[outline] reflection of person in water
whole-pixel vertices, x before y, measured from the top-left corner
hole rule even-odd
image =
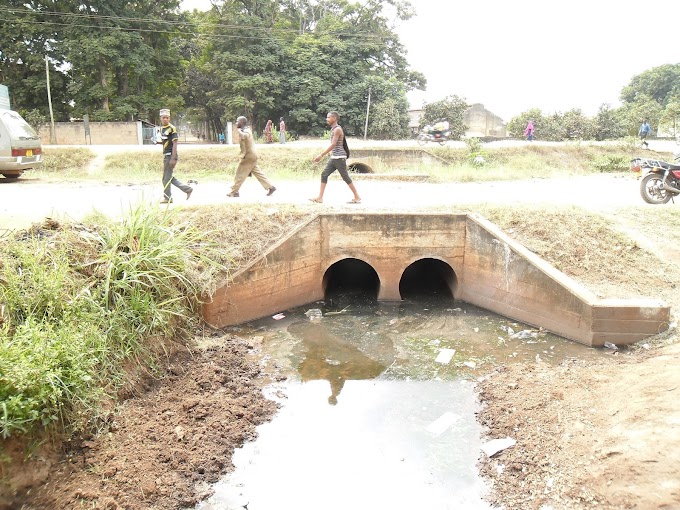
[[[297,369],[303,381],[328,380],[331,386],[331,394],[328,399],[329,404],[335,405],[346,380],[359,380],[372,379],[378,376],[386,369],[386,365],[369,357],[352,344],[332,334],[324,326],[307,322],[300,322],[289,325],[288,331],[302,340],[304,351],[302,360]]]

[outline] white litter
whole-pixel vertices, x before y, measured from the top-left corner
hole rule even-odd
[[[609,342],[605,342],[603,347],[614,350],[618,350],[618,347],[614,344]]]
[[[438,436],[440,435],[453,425],[460,417],[451,412],[446,412],[436,420],[426,427],[426,430]]]
[[[473,369],[476,367],[476,363],[473,361],[467,361],[463,363],[463,365],[469,368]]]
[[[285,316],[285,315],[281,313],[274,315],[271,317],[275,320],[280,320],[286,317]]]
[[[491,457],[499,452],[511,447],[516,444],[516,440],[509,437],[504,438],[491,440],[485,443],[481,446],[482,451],[489,457]]]
[[[321,319],[323,316],[322,311],[319,309],[310,309],[305,312],[305,314],[310,320]]]
[[[455,353],[455,349],[442,348],[439,353],[435,360],[435,362],[443,364],[448,364],[451,360]]]

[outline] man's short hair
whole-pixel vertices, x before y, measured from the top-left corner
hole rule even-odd
[[[339,113],[336,111],[331,111],[327,114],[333,117],[337,120],[339,119]]]
[[[237,119],[237,124],[241,122],[242,121],[246,122],[247,124],[247,118],[244,116],[239,116]]]

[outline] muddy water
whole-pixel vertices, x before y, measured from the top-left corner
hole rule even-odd
[[[490,509],[483,499],[485,487],[474,468],[480,453],[482,431],[474,416],[478,408],[474,386],[476,379],[499,363],[519,360],[540,363],[558,363],[569,357],[601,357],[601,351],[590,349],[469,305],[438,301],[388,304],[339,300],[325,308],[320,303],[284,312],[281,319],[266,318],[234,330],[258,346],[263,364],[272,364],[289,377],[285,382],[266,388],[269,397],[281,402],[281,410],[271,422],[260,427],[258,439],[237,451],[233,459],[237,470],[215,486],[215,496],[197,507],[202,510],[229,510],[310,509]]]

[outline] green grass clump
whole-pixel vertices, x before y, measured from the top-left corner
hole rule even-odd
[[[79,177],[85,174],[88,166],[95,157],[95,153],[91,149],[77,148],[50,148],[43,151],[43,164],[39,170],[33,171],[38,174],[43,174],[49,177]]]
[[[154,365],[154,354],[164,338],[182,337],[195,324],[196,308],[205,290],[202,283],[190,277],[199,271],[216,272],[226,269],[209,257],[214,248],[204,240],[208,235],[181,221],[174,212],[140,207],[133,210],[122,222],[105,224],[101,227],[37,228],[20,239],[9,240],[0,250],[0,434],[4,438],[20,433],[59,429],[71,433],[96,423],[103,400],[113,398],[125,380],[123,367],[132,363],[148,368]]]

